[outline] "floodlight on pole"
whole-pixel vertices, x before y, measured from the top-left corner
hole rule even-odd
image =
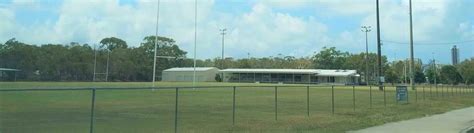
[[[366,46],[366,52],[365,61],[366,65],[365,80],[367,85],[369,85],[368,80],[369,79],[368,76],[369,67],[368,62],[368,55],[369,57],[368,50],[368,32],[372,31],[371,30],[371,26],[362,26],[361,29],[362,27],[362,32],[365,32]]]
[[[160,0],[157,0],[157,6],[156,23],[155,37],[154,46],[154,59],[153,68],[152,87],[155,87],[156,74],[156,70],[157,54],[158,37],[159,23],[159,14],[160,4]],[[154,90],[154,89],[155,88],[151,89]]]
[[[195,25],[194,29],[195,27],[194,34],[194,60],[193,63],[194,61],[193,65],[194,63],[193,68],[193,87],[195,86],[196,74],[196,53],[197,37],[197,0],[195,0],[195,20],[194,27]]]
[[[220,29],[222,37],[222,52],[221,59],[222,57],[221,62],[221,69],[224,69],[224,64],[225,60],[224,55],[224,40],[226,33],[227,29],[225,28],[221,29]],[[221,76],[221,80],[223,83],[224,77],[224,72],[222,72]]]

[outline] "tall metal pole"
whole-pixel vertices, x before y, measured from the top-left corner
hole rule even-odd
[[[224,54],[224,40],[226,32],[227,29],[223,28],[225,29],[220,29],[222,37],[222,48],[221,63],[221,69],[224,69],[224,61],[225,63]],[[224,72],[222,72],[221,77],[222,83],[224,80]]]
[[[97,51],[96,47],[97,47],[95,43],[94,45],[94,61],[93,76],[93,82],[97,81],[96,80],[96,70],[97,56]]]
[[[222,53],[221,58],[223,62],[224,60],[224,39],[226,34],[226,30],[228,29],[223,28],[225,29],[220,29],[222,37]],[[222,70],[224,66],[222,62],[221,64]]]
[[[437,85],[437,71],[436,62],[434,57],[434,53],[432,53],[433,55],[432,59],[433,57],[433,66],[434,68],[433,67],[434,71],[434,84]]]
[[[90,131],[88,132],[93,133],[94,129],[94,119],[95,121],[94,117],[95,105],[95,101],[96,89],[94,88],[90,90],[92,90],[92,95],[91,93],[92,97],[91,104],[90,124]]]
[[[108,81],[109,69],[109,65],[110,53],[110,49],[107,48],[108,53],[107,54],[107,59],[106,70],[106,74],[105,81],[107,82]]]
[[[158,38],[159,22],[159,14],[160,4],[160,0],[157,0],[157,8],[156,25],[155,34],[154,51],[154,58],[153,56],[154,61],[153,68],[152,87],[155,87],[156,73],[156,68],[157,56],[157,52]]]
[[[413,39],[413,31],[412,14],[412,0],[409,0],[410,16],[410,85],[413,91],[414,90],[416,89],[414,83],[415,85],[414,80],[415,76],[414,63],[414,56]]]
[[[369,68],[368,61],[368,55],[369,57],[368,52],[368,32],[372,31],[371,30],[371,28],[370,30],[371,26],[362,26],[361,29],[362,27],[362,32],[365,32],[366,46],[366,52],[365,61],[366,65],[365,80],[367,85],[369,85],[368,80],[369,80],[368,75]]]
[[[377,58],[378,66],[378,78],[379,90],[383,90],[383,84],[381,80],[381,78],[383,75],[382,70],[381,53],[381,47],[380,30],[380,25],[379,8],[379,0],[376,0],[376,14],[377,30],[377,48],[378,60]]]
[[[193,70],[194,68],[193,73],[193,86],[195,86],[196,74],[196,53],[197,37],[197,0],[195,0],[195,23],[194,27],[195,25],[194,29],[195,28],[194,32],[195,30],[194,37],[194,59],[193,63],[194,61],[193,65],[194,63],[193,67],[194,65]]]

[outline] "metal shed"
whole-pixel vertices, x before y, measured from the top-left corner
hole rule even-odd
[[[194,68],[192,67],[187,67],[185,68],[173,68],[167,69],[162,72],[162,81],[175,82],[192,82],[193,80],[194,72]],[[211,82],[216,81],[215,78],[219,71],[220,70],[214,67],[197,67],[195,68],[196,72],[196,81],[199,82]]]
[[[12,72],[13,74],[13,81],[16,81],[17,76],[17,72],[21,71],[18,69],[4,68],[0,68],[0,80],[6,80],[8,79],[8,72]],[[6,77],[7,79],[5,79]]]

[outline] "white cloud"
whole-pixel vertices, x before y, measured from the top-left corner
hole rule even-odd
[[[11,36],[12,32],[15,31],[15,27],[14,17],[15,17],[13,12],[11,10],[0,8],[0,18],[2,18],[2,20],[0,22],[0,39],[4,39],[4,40]]]
[[[343,29],[336,33],[327,25],[346,26],[334,24],[325,24],[319,19],[346,18],[362,25],[372,25],[372,31],[369,35],[369,40],[375,40],[375,2],[371,0],[352,1],[342,0],[264,0],[253,4],[251,10],[237,13],[221,11],[214,7],[214,0],[199,0],[198,15],[198,58],[212,58],[220,56],[221,37],[218,30],[224,27],[228,29],[228,33],[226,37],[226,56],[241,57],[246,57],[246,53],[250,52],[252,56],[273,56],[279,53],[296,56],[307,56],[324,46],[335,46],[350,51],[359,51],[364,49],[360,47],[365,41],[364,35],[356,25],[353,29]],[[50,43],[66,43],[74,41],[82,43],[96,43],[106,37],[115,36],[123,39],[133,46],[137,46],[146,35],[155,35],[156,0],[137,0],[134,5],[120,4],[118,0],[64,0],[56,11],[58,19],[50,20],[30,25],[21,25],[15,18],[15,11],[29,8],[25,4],[37,4],[38,0],[17,0],[16,6],[7,6],[7,8],[0,8],[0,36],[3,41],[15,36],[22,41],[35,44]],[[469,14],[469,8],[462,7],[470,4],[460,4],[456,1],[438,0],[416,0],[414,4],[414,26],[415,42],[446,39],[461,35],[465,38],[474,35],[473,20],[459,19],[464,16],[455,13],[462,13]],[[161,0],[160,27],[160,35],[170,37],[176,40],[179,45],[188,52],[190,57],[193,53],[194,35],[194,0]],[[404,42],[408,42],[408,7],[407,0],[381,0],[381,7],[382,39]],[[311,7],[307,14],[303,15],[299,14],[295,15],[280,9],[301,8],[307,9]],[[40,9],[51,8],[41,4]],[[446,35],[450,32],[454,35]],[[316,12],[311,11],[312,7]]]

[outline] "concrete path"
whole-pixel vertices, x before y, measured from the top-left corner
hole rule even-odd
[[[409,120],[397,122],[389,123],[383,125],[360,130],[356,131],[349,131],[349,133],[459,133],[469,127],[474,126],[474,107],[471,107],[452,111],[442,114],[421,118]]]

